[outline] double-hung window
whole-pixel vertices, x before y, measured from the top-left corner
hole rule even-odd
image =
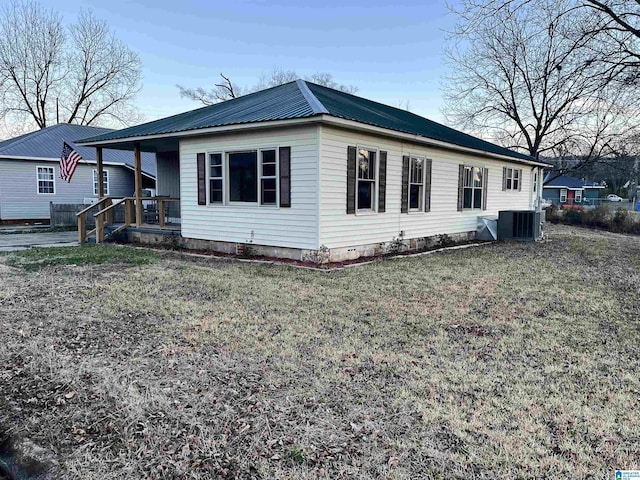
[[[466,166],[464,167],[463,188],[463,209],[481,209],[483,204],[482,200],[483,192],[483,185],[486,180],[484,177],[483,168],[478,167]]]
[[[261,204],[266,205],[276,205],[278,196],[277,193],[277,154],[275,149],[260,150],[261,162],[260,172],[261,192]]]
[[[425,163],[425,159],[418,157],[410,157],[409,182],[409,193],[408,197],[409,201],[409,211],[422,211],[424,206],[424,193]]]
[[[560,202],[562,203],[566,203],[567,201],[567,193],[568,193],[567,189],[561,189],[560,192]]]
[[[55,194],[55,171],[54,167],[50,167],[46,166],[42,167],[36,167],[37,179],[37,190],[38,194]]]
[[[582,198],[583,192],[582,190],[576,190],[575,193],[575,202],[582,202]]]
[[[109,173],[106,169],[103,172],[103,194],[108,197],[109,193]],[[98,170],[94,168],[93,173],[93,194],[98,196]]]
[[[210,153],[209,156],[210,171],[209,182],[209,203],[223,203],[224,195],[223,181],[224,177],[223,172],[224,167],[222,162],[223,157],[222,153]]]
[[[520,190],[521,174],[521,169],[507,168],[506,167],[505,189],[508,190]]]
[[[356,165],[357,170],[356,205],[357,210],[362,211],[375,211],[376,183],[376,161],[377,151],[359,147]]]
[[[278,150],[273,148],[255,150],[209,153],[209,204],[223,204],[250,203],[264,205],[277,205],[278,193]]]

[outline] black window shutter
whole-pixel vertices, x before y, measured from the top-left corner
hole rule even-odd
[[[482,210],[486,210],[487,208],[487,203],[488,181],[488,168],[483,168],[483,172],[482,201]]]
[[[402,180],[401,203],[401,213],[408,213],[408,191],[410,160],[410,156],[403,156],[402,169]]]
[[[279,147],[279,172],[280,176],[279,181],[280,207],[286,208],[291,207],[291,147]]]
[[[205,153],[197,153],[197,175],[198,197],[198,205],[206,205],[206,157]]]
[[[457,210],[462,212],[464,203],[464,178],[465,168],[464,164],[460,164],[459,167],[458,190],[458,195]]]
[[[507,170],[507,167],[503,167],[502,184],[502,191],[506,191]]]
[[[522,186],[523,176],[522,178],[523,173],[522,169],[519,169],[519,173],[518,180],[519,178],[518,185],[518,190],[520,191],[522,190]]]
[[[378,212],[381,213],[385,212],[386,206],[386,180],[387,158],[387,151],[379,151],[379,172],[378,189],[379,187],[378,196]]]
[[[347,165],[347,186],[346,209],[346,214],[355,214],[356,206],[355,196],[356,184],[356,146],[348,146]]]
[[[425,163],[425,205],[424,212],[430,212],[431,200],[431,189],[432,167],[432,160],[427,159]]]

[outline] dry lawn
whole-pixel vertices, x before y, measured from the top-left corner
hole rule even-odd
[[[327,478],[450,479],[612,478],[614,468],[640,468],[640,356],[640,241],[633,237],[554,226],[548,242],[535,244],[502,243],[420,257],[395,259],[329,273],[224,260],[197,259],[112,246],[19,252],[0,259],[0,430],[29,437],[59,460],[68,479],[246,478],[267,479]]]

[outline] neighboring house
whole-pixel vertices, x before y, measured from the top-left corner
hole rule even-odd
[[[58,124],[53,126],[0,142],[0,221],[47,221],[50,215],[50,203],[78,204],[89,203],[97,199],[98,179],[96,167],[96,149],[76,145],[74,141],[93,135],[109,133],[114,130],[109,129],[69,124]],[[115,196],[132,196],[134,189],[134,158],[132,152],[116,150],[104,149],[103,156],[105,165],[104,180],[104,190],[106,195]],[[59,162],[64,140],[83,157],[70,183],[60,179]],[[153,153],[143,154],[142,163],[143,182],[146,188],[155,188],[155,157]]]
[[[604,186],[582,180],[564,175],[560,176],[552,172],[548,172],[545,177],[542,196],[546,200],[557,206],[586,205],[593,205],[597,203],[600,195],[600,190],[604,189]]]
[[[377,253],[400,241],[416,249],[444,234],[459,240],[474,238],[479,216],[496,216],[500,210],[526,210],[539,206],[542,168],[549,166],[533,158],[487,142],[426,119],[412,113],[312,83],[300,80],[178,115],[83,140],[81,145],[157,152],[158,191],[171,188],[171,196],[180,195],[182,244],[192,248],[234,251],[240,245],[250,245],[254,253],[293,258],[311,258],[319,252],[339,260]]]

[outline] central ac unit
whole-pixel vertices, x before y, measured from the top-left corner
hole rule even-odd
[[[533,241],[542,239],[543,235],[544,211],[528,210],[513,210],[509,211],[500,211],[498,222],[498,240],[510,240]]]

